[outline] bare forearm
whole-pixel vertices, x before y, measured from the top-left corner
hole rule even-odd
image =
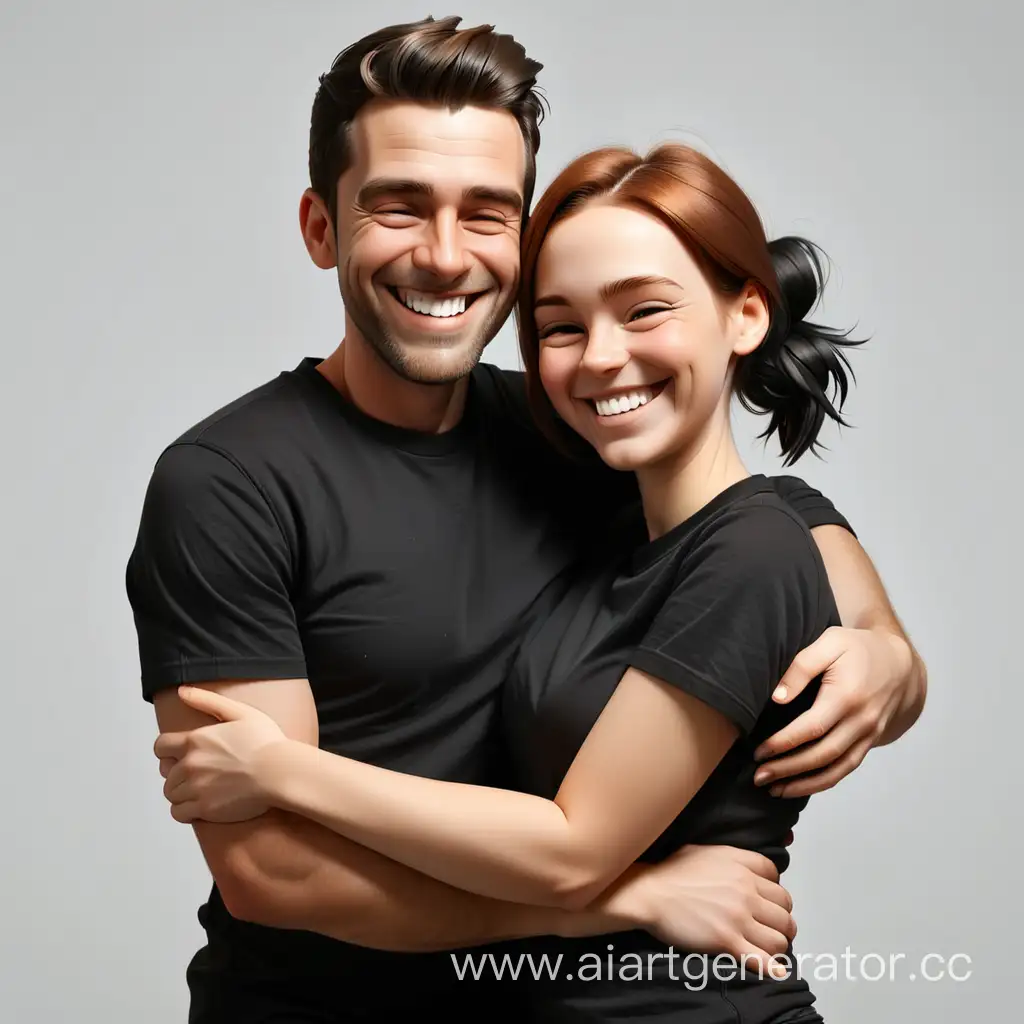
[[[908,659],[907,677],[908,681],[904,697],[896,711],[876,744],[878,747],[893,743],[913,726],[921,715],[927,697],[927,671],[925,663],[897,621],[893,636],[898,645],[901,641],[904,646],[900,648],[899,657]]]
[[[879,745],[893,742],[915,723],[923,709],[927,692],[927,671],[923,660],[909,639],[890,601],[880,577],[871,560],[858,541],[846,530],[837,526],[824,526],[811,531],[819,547],[843,626],[874,631],[885,636],[891,644],[895,668],[905,681],[903,701],[880,740]]]
[[[579,913],[488,899],[441,883],[333,833],[312,822],[274,810],[259,820],[262,826],[234,850],[231,867],[234,877],[243,877],[246,897],[232,913],[274,927],[307,930],[366,947],[405,952],[424,952],[478,945],[501,940],[549,934],[602,934],[642,923],[627,911],[631,901],[618,895],[614,904]]]
[[[564,905],[564,897],[578,877],[573,851],[582,847],[561,809],[553,802],[511,791],[450,783],[387,771],[301,744],[281,743],[267,750],[260,773],[276,806],[318,823],[351,840],[441,881],[484,896],[542,905]]]

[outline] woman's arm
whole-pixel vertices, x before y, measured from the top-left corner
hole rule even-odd
[[[690,800],[734,742],[738,729],[722,714],[693,697],[634,669],[629,669],[578,754],[554,801],[498,789],[441,782],[385,770],[287,740],[266,746],[260,769],[263,785],[277,806],[311,819],[355,841],[448,884],[494,898],[577,909],[586,906],[640,856]]]
[[[315,820],[349,838],[442,881],[484,895],[526,903],[582,907],[639,856],[689,802],[744,728],[751,728],[781,672],[782,658],[791,658],[819,623],[820,564],[807,532],[785,510],[757,507],[755,530],[743,515],[719,527],[702,545],[631,659],[632,663],[573,762],[553,802],[518,793],[407,776],[297,745],[267,742],[256,757],[260,787],[272,803]],[[168,799],[179,802],[182,816],[203,816],[194,804],[197,766],[168,781]]]

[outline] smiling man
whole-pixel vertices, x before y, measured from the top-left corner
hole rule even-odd
[[[431,20],[382,30],[348,47],[321,80],[311,116],[310,187],[300,200],[300,226],[312,261],[336,276],[344,306],[344,338],[327,358],[310,358],[209,416],[167,447],[154,468],[126,578],[138,632],[143,695],[155,705],[160,732],[185,731],[211,721],[179,700],[177,685],[192,683],[230,694],[269,713],[288,735],[364,761],[431,778],[512,787],[498,725],[501,684],[538,595],[603,534],[605,555],[628,542],[608,529],[637,500],[632,476],[557,454],[529,419],[522,377],[481,362],[482,352],[508,317],[517,291],[521,224],[532,199],[541,105],[534,87],[539,67],[509,35]],[[427,1007],[444,1009],[448,1019],[531,1019],[507,997],[481,1011],[479,986],[458,982],[446,950],[539,935],[604,933],[630,922],[690,948],[727,949],[698,931],[700,922],[747,919],[764,891],[763,865],[726,849],[640,869],[586,912],[499,903],[435,882],[298,817],[270,812],[250,821],[193,826],[216,884],[199,914],[209,941],[188,966],[192,1024],[405,1019]],[[871,745],[891,741],[912,724],[923,704],[924,676],[866,556],[831,503],[793,477],[775,484],[815,532],[847,627],[826,635],[787,675],[791,696],[825,669],[830,672],[812,709],[766,746],[768,779],[795,795],[827,788],[855,768]]]

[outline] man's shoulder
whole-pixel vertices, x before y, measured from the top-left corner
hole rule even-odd
[[[300,414],[304,404],[303,395],[290,374],[282,373],[246,392],[216,409],[181,433],[168,447],[197,443],[214,448],[252,447],[273,436],[268,430]]]

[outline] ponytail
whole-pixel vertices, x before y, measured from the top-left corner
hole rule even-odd
[[[795,462],[809,450],[814,451],[826,416],[842,426],[847,426],[833,402],[836,395],[841,410],[849,390],[847,371],[854,377],[844,349],[862,344],[863,340],[850,340],[848,332],[809,322],[805,319],[820,299],[825,281],[819,248],[805,239],[789,236],[767,243],[782,299],[771,303],[771,324],[762,345],[739,362],[736,375],[736,394],[747,411],[770,414],[769,426],[758,436],[766,438],[777,432],[786,466]]]

